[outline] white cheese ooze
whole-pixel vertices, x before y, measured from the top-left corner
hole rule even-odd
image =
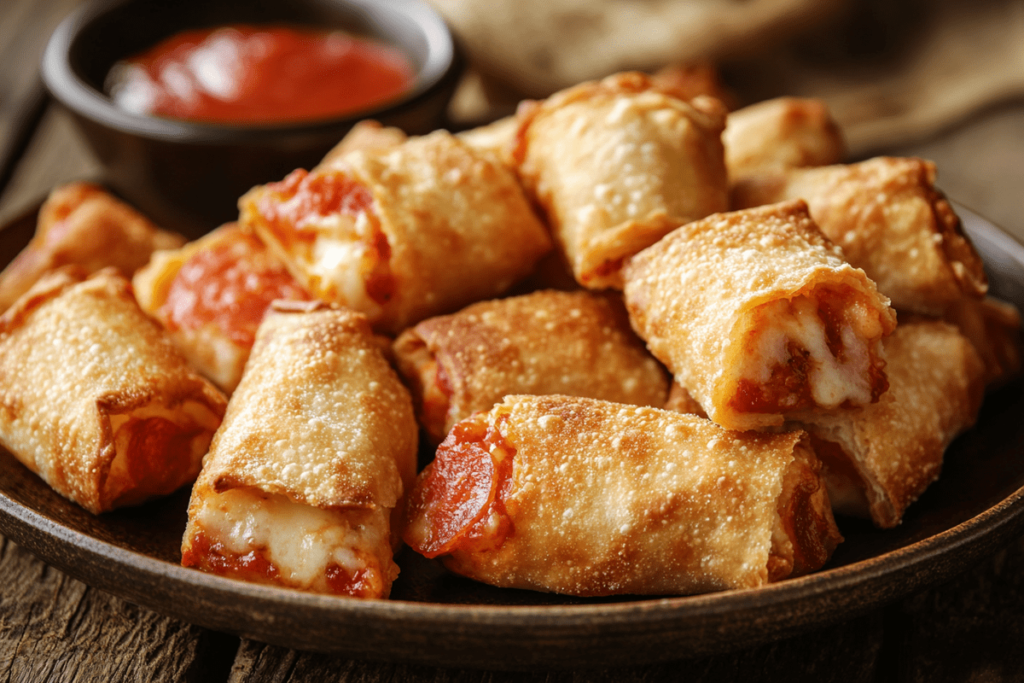
[[[744,356],[744,365],[739,376],[757,384],[765,384],[771,380],[772,369],[789,364],[791,343],[807,352],[810,363],[808,385],[813,401],[820,407],[831,409],[848,402],[853,405],[865,405],[872,401],[872,393],[870,341],[853,327],[864,328],[860,321],[852,323],[844,316],[839,329],[842,348],[841,359],[836,357],[829,348],[825,325],[818,312],[818,302],[813,296],[799,296],[789,300],[776,300],[759,307],[755,314],[762,325]],[[795,395],[790,398],[795,404],[799,397]]]
[[[242,556],[254,551],[260,554],[278,570],[279,583],[293,588],[318,592],[329,592],[324,575],[331,564],[336,565],[352,576],[362,571],[381,572],[381,559],[376,556],[380,548],[390,549],[387,511],[347,510],[326,510],[295,502],[285,496],[239,488],[206,497],[194,521],[213,546],[222,545],[226,551]],[[389,566],[383,569],[383,583],[388,586],[397,569],[388,559]]]

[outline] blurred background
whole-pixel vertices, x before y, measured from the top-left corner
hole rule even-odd
[[[1024,239],[1024,222],[1018,198],[1024,189],[1024,2],[1013,0],[691,0],[429,0],[446,18],[470,64],[450,109],[453,127],[468,127],[511,113],[520,99],[544,97],[557,89],[624,69],[653,70],[667,66],[698,67],[718,78],[737,106],[780,95],[820,97],[827,102],[846,135],[851,161],[879,154],[924,156],[938,163],[940,186],[951,196]],[[37,189],[75,178],[99,177],[100,169],[63,113],[48,103],[34,70],[50,31],[78,0],[3,0],[0,7],[0,223],[39,200]]]

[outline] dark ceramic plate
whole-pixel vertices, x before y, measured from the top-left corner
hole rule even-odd
[[[956,441],[948,451],[943,476],[909,510],[901,527],[882,532],[861,521],[840,519],[845,540],[823,572],[759,589],[690,597],[577,599],[484,586],[446,573],[439,565],[406,551],[397,558],[402,570],[390,601],[366,601],[320,596],[248,584],[184,569],[178,565],[188,492],[184,490],[166,500],[96,517],[59,497],[7,453],[0,449],[0,531],[47,562],[89,584],[156,611],[203,626],[293,648],[340,653],[359,658],[401,660],[443,666],[502,668],[609,666],[644,663],[740,649],[864,613],[910,593],[944,581],[1010,541],[1024,530],[1024,383],[1019,380],[988,395],[976,427]],[[1024,309],[1024,247],[967,209],[960,209],[965,225],[988,266],[994,294]],[[35,218],[28,215],[0,232],[0,259],[7,261],[27,242]]]

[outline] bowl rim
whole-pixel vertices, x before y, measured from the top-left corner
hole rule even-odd
[[[137,0],[101,0],[82,4],[61,20],[46,44],[40,67],[42,81],[52,97],[76,114],[100,125],[137,136],[156,140],[202,144],[247,141],[266,135],[281,137],[316,134],[351,125],[361,119],[372,118],[411,108],[457,68],[456,46],[450,30],[441,16],[422,0],[392,0],[382,3],[371,0],[333,0],[368,13],[391,13],[409,18],[420,30],[427,44],[426,60],[418,70],[412,86],[401,95],[368,108],[333,117],[272,124],[221,124],[158,117],[134,113],[117,107],[108,96],[85,81],[75,70],[69,58],[71,48],[84,29],[108,14]]]

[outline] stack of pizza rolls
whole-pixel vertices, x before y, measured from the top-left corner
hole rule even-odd
[[[1019,316],[1013,307],[989,297],[981,263],[926,160],[882,158],[844,166],[842,136],[821,101],[784,98],[733,111],[682,76],[625,73],[565,90],[481,129],[413,137],[369,121],[359,125],[316,166],[254,188],[239,199],[239,219],[192,243],[139,247],[149,264],[120,265],[126,276],[48,275],[0,320],[0,371],[7,375],[1,441],[61,493],[95,512],[162,494],[195,479],[182,549],[184,565],[224,576],[327,594],[381,598],[400,580],[394,554],[401,543],[469,578],[500,586],[578,595],[675,594],[753,588],[823,568],[843,537],[832,513],[870,518],[879,528],[893,527],[940,472],[947,445],[975,422],[986,387],[1013,377],[1020,367]],[[69,349],[83,378],[56,411],[42,403],[58,353],[41,342],[50,336]],[[82,317],[72,292],[113,291],[83,331],[69,328],[62,306]],[[100,373],[127,352],[134,359],[161,356],[169,368]],[[160,351],[125,352],[131,336]],[[128,318],[145,329],[128,333]]]

